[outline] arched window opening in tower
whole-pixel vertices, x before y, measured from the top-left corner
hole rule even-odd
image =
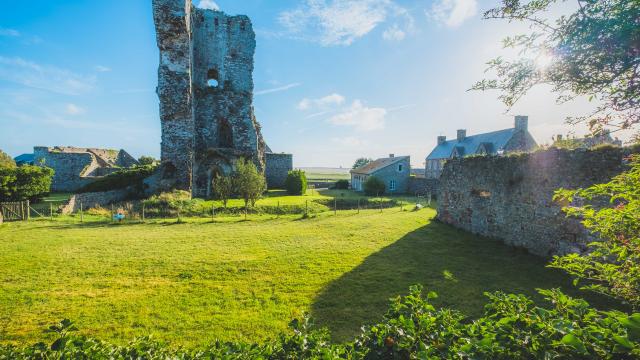
[[[207,86],[215,88],[219,86],[219,75],[218,71],[214,69],[210,69],[207,74]]]
[[[218,142],[220,148],[234,148],[233,139],[233,132],[231,127],[229,123],[226,119],[219,119],[218,124]]]

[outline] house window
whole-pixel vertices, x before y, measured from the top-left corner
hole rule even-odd
[[[403,166],[404,165],[400,164],[398,166],[398,172],[402,172],[403,170]]]
[[[396,190],[397,184],[395,180],[391,180],[389,185],[389,189],[390,191],[394,191]]]

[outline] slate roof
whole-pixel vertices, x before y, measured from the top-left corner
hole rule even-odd
[[[14,158],[14,160],[16,163],[25,164],[31,164],[34,162],[34,158],[35,158],[34,154],[23,154]]]
[[[382,158],[378,159],[360,167],[350,171],[352,173],[362,174],[369,175],[374,173],[379,170],[398,162],[409,158],[409,156],[396,156],[398,157]]]
[[[451,158],[454,148],[459,156],[465,156],[475,154],[482,143],[490,154],[495,154],[499,150],[504,148],[517,130],[513,128],[503,130],[470,136],[467,136],[464,140],[460,142],[456,139],[450,140],[436,146],[431,153],[427,156],[427,160],[434,159],[446,159]]]

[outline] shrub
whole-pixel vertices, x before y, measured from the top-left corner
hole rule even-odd
[[[223,176],[217,175],[214,180],[213,185],[213,194],[217,199],[222,201],[225,208],[226,208],[229,199],[233,193],[233,179],[228,176]]]
[[[285,182],[285,187],[289,195],[305,195],[307,191],[307,182],[306,173],[301,170],[294,170],[289,172]]]
[[[243,159],[239,159],[235,165],[235,171],[233,175],[233,180],[235,192],[244,200],[246,209],[249,205],[254,206],[256,202],[267,189],[266,180],[263,174],[259,172],[255,164],[251,161]]]
[[[54,171],[50,168],[35,166],[23,166],[14,168],[0,167],[0,201],[21,201],[26,200],[37,201],[50,192],[51,184]]]
[[[15,168],[16,164],[14,160],[8,154],[1,150],[0,151],[0,168],[4,167],[9,168]]]
[[[158,161],[154,158],[150,156],[142,156],[138,159],[138,163],[142,166],[150,165],[154,165],[157,164]]]
[[[364,327],[361,335],[346,344],[332,344],[329,331],[314,329],[311,319],[294,320],[290,324],[291,331],[263,344],[229,343],[218,342],[195,351],[182,348],[174,348],[147,338],[139,338],[122,347],[74,333],[77,329],[72,322],[66,319],[48,329],[58,337],[50,346],[40,343],[22,348],[11,345],[0,345],[0,359],[266,359],[348,359],[352,360],[387,359],[627,359],[636,359],[640,354],[640,314],[629,315],[618,311],[601,312],[592,308],[583,300],[573,299],[556,290],[540,290],[553,306],[549,308],[538,307],[525,296],[500,293],[487,294],[489,300],[483,316],[477,319],[469,319],[460,312],[444,308],[436,309],[429,301],[438,296],[430,291],[424,298],[421,286],[413,286],[407,296],[393,299],[381,322],[369,327]]]
[[[347,180],[339,180],[335,183],[334,188],[337,189],[341,190],[345,190],[349,189],[349,181]]]
[[[363,185],[365,194],[369,196],[378,196],[384,194],[386,189],[385,185],[383,181],[374,176],[369,176]]]
[[[141,196],[144,192],[144,186],[143,182],[145,178],[151,176],[157,167],[153,165],[146,165],[125,169],[119,170],[83,187],[78,191],[79,193],[96,192],[103,192],[115,190],[124,189],[131,187],[135,196]]]

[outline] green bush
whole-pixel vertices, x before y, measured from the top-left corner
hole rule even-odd
[[[302,195],[306,194],[307,190],[307,182],[306,173],[301,170],[294,170],[289,172],[285,182],[285,187],[289,195]]]
[[[369,176],[363,185],[365,194],[369,196],[378,196],[384,194],[386,189],[385,185],[383,181],[374,176]]]
[[[37,201],[46,195],[50,192],[51,184],[54,171],[50,168],[35,166],[22,166],[13,168],[4,167],[0,167],[0,201],[21,201],[26,200]]]
[[[144,192],[144,186],[143,182],[145,178],[151,176],[158,166],[147,165],[119,170],[83,187],[78,191],[79,193],[96,192],[103,192],[128,188],[131,187],[136,196],[141,196]]]
[[[88,337],[74,334],[77,329],[71,321],[65,319],[47,331],[57,334],[56,339],[50,346],[40,343],[25,347],[0,344],[0,359],[274,359],[348,359],[353,360],[388,359],[637,359],[640,355],[640,313],[631,315],[616,311],[604,312],[593,309],[583,300],[573,299],[556,290],[540,291],[553,305],[548,308],[537,306],[525,296],[500,293],[487,294],[489,300],[483,316],[477,319],[470,319],[458,311],[447,309],[436,309],[429,301],[438,296],[430,291],[424,298],[421,287],[413,286],[408,296],[395,298],[380,323],[363,328],[362,334],[350,342],[343,344],[332,344],[328,329],[316,330],[309,318],[290,322],[290,331],[262,344],[251,344],[232,342],[219,342],[197,350],[174,348],[148,338],[137,339],[124,346],[119,346]]]
[[[345,190],[349,189],[349,182],[350,181],[342,179],[344,180],[339,180],[335,182],[334,188],[340,190]]]
[[[0,168],[6,167],[7,168],[15,168],[16,164],[14,160],[8,154],[1,150],[0,151]]]

